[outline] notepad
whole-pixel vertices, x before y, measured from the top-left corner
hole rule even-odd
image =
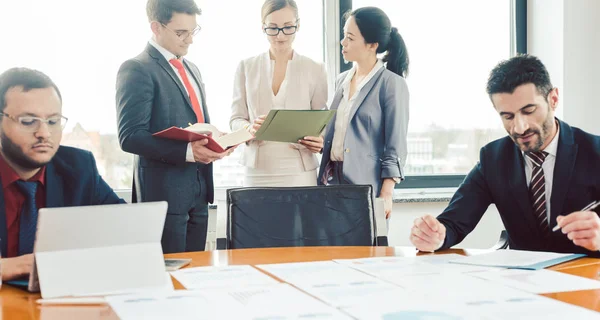
[[[492,252],[470,256],[454,260],[448,261],[452,263],[474,265],[515,269],[538,270],[585,256],[585,254],[567,254],[548,252],[517,250],[497,250]]]
[[[282,142],[295,143],[307,136],[317,136],[321,134],[337,110],[271,110],[265,119],[261,127],[256,133],[256,140],[273,141]]]

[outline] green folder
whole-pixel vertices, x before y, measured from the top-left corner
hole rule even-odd
[[[256,140],[273,141],[294,143],[306,136],[316,136],[320,135],[334,115],[336,110],[271,110],[265,120],[261,127],[256,133]]]

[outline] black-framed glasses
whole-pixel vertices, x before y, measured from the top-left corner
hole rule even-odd
[[[280,33],[278,32],[283,32],[284,35],[292,35],[296,33],[298,26],[297,25],[293,26],[286,26],[281,28],[275,27],[264,27],[263,29],[265,33],[269,36],[276,36]]]
[[[181,30],[175,31],[168,27],[163,23],[161,23],[162,26],[172,32],[182,41],[184,41],[191,36],[196,36],[201,29],[200,25],[197,25],[196,28],[190,31],[188,30]]]
[[[16,122],[21,130],[28,132],[36,132],[39,130],[42,123],[46,123],[50,131],[60,131],[64,129],[68,120],[69,119],[61,115],[52,116],[52,117],[45,119],[33,116],[24,116],[14,117],[4,112],[0,112],[0,116],[6,117]]]

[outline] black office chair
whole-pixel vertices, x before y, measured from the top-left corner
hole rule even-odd
[[[372,194],[372,187],[368,185],[341,185],[335,186],[268,188],[239,188],[227,190],[227,204],[228,208],[225,238],[217,239],[217,249],[310,246],[358,246],[387,245],[387,236],[384,216],[383,226],[377,236],[376,219]]]

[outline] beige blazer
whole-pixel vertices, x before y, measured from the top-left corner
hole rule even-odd
[[[236,72],[233,93],[232,112],[230,120],[230,129],[234,131],[254,122],[255,118],[261,115],[266,115],[274,107],[272,101],[272,74],[270,57],[268,52],[246,59],[240,62]],[[289,62],[285,80],[287,85],[284,109],[305,110],[311,109],[315,110],[326,109],[328,96],[327,77],[324,65],[294,52],[293,57]],[[261,164],[257,162],[258,149],[265,141],[252,141],[246,146],[240,162],[242,165],[253,168],[261,168]],[[293,148],[300,150],[301,157],[306,171],[313,170],[319,166],[316,156],[302,145],[292,144]]]

